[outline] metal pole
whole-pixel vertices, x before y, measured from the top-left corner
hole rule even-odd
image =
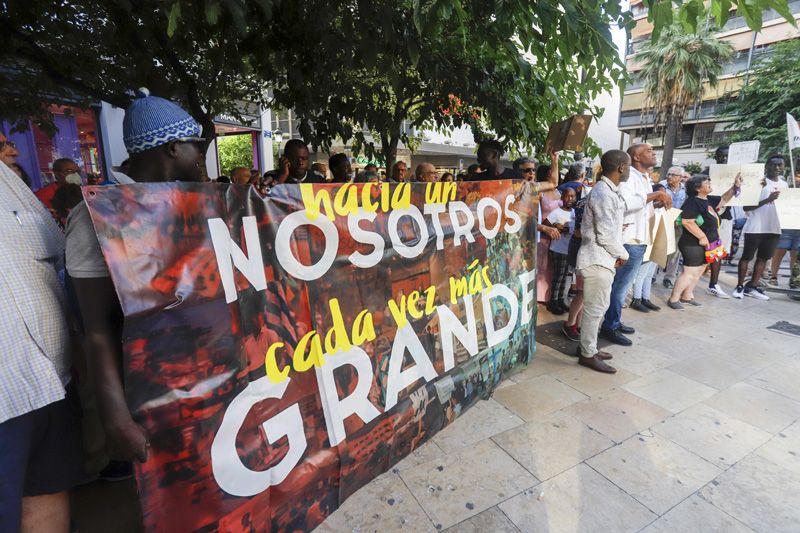
[[[753,54],[756,40],[758,33],[754,31],[750,49],[749,50],[746,71],[744,83],[745,89],[749,83],[749,78],[752,61]],[[743,97],[744,100],[744,94]]]

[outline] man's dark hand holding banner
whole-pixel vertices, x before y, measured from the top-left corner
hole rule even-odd
[[[136,469],[146,529],[167,531],[210,530],[292,531],[313,529],[354,492],[421,445],[479,399],[487,397],[505,373],[530,361],[534,350],[535,298],[535,196],[526,182],[496,181],[464,183],[321,185],[278,186],[263,200],[250,188],[212,184],[172,183],[87,188],[86,199],[124,311],[125,389],[131,411],[150,439],[150,458]]]

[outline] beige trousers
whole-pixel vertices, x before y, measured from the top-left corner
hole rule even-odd
[[[593,357],[597,352],[597,340],[599,327],[609,306],[612,286],[615,274],[615,270],[598,265],[591,265],[579,271],[583,277],[584,306],[581,324],[580,347],[582,357]]]

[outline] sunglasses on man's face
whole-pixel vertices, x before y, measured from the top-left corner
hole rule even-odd
[[[0,149],[2,149],[6,147],[9,147],[13,149],[16,149],[16,143],[12,141],[0,141]]]
[[[535,169],[533,168],[522,168],[519,170],[523,173],[533,173]]]

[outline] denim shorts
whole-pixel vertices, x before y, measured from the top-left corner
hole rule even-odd
[[[782,231],[777,247],[778,249],[787,250],[800,250],[800,230],[796,229],[787,229]]]

